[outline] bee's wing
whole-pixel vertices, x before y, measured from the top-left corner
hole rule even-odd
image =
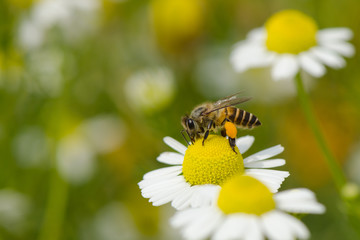
[[[242,94],[243,92],[241,91],[239,92],[238,92],[234,94],[228,96],[217,101],[214,104],[213,103],[214,107],[219,107],[226,103],[235,99],[239,99],[238,95]]]
[[[218,110],[224,108],[237,105],[244,102],[248,101],[252,98],[246,97],[238,97],[239,93],[237,93],[235,94],[219,100],[213,104],[214,108],[213,108],[209,111],[203,113],[202,115],[207,115],[210,113]]]

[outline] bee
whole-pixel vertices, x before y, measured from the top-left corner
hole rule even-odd
[[[234,125],[239,128],[250,129],[261,125],[261,123],[257,117],[253,114],[245,111],[234,106],[247,101],[251,98],[238,98],[239,93],[235,94],[219,100],[213,103],[209,102],[204,103],[197,106],[192,110],[190,116],[186,115],[182,117],[181,122],[183,127],[182,134],[185,139],[186,139],[183,133],[185,131],[193,144],[197,138],[203,138],[202,144],[204,145],[204,143],[211,131],[216,131],[220,129],[223,137],[228,136],[229,143],[234,152],[236,132],[232,130],[232,134],[227,134],[227,125]],[[232,123],[234,124],[225,124],[228,122]]]

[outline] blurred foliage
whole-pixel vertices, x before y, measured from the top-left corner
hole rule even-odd
[[[234,74],[229,66],[228,57],[233,45],[244,37],[249,30],[261,26],[271,14],[281,9],[294,8],[309,14],[318,22],[319,28],[344,26],[353,29],[355,38],[352,42],[359,50],[360,22],[360,3],[356,0],[334,1],[235,0],[225,1],[178,0],[127,1],[123,0],[36,0],[30,1],[6,0],[0,2],[0,143],[0,205],[0,239],[178,239],[180,234],[169,229],[167,221],[171,209],[154,207],[141,197],[137,184],[146,172],[164,166],[156,161],[158,154],[169,149],[162,141],[163,136],[171,136],[182,142],[180,117],[201,102],[216,99],[241,90],[245,96],[252,95],[253,99],[241,107],[254,113],[261,119],[263,126],[250,132],[239,130],[239,135],[252,134],[257,138],[251,153],[277,144],[285,146],[284,158],[289,162],[284,168],[290,171],[291,177],[285,182],[284,187],[309,187],[315,191],[319,200],[327,206],[327,213],[323,216],[307,216],[302,218],[311,231],[314,239],[354,239],[335,192],[323,159],[307,126],[293,91],[287,88],[274,90],[269,79],[261,79],[264,75],[257,69],[243,75]],[[349,60],[346,68],[337,71],[330,69],[322,79],[312,79],[311,97],[327,141],[341,163],[345,164],[352,154],[352,149],[359,144],[360,71],[358,65],[360,59],[358,55]],[[102,132],[98,135],[106,146],[107,151],[100,151],[83,128],[89,120],[105,115],[115,116],[118,126],[111,130],[121,137],[121,141]],[[167,73],[160,82],[157,75],[147,75],[141,90],[136,84],[129,84],[135,75],[148,69],[166,69]],[[67,177],[90,165],[95,169],[80,183],[72,182]],[[135,101],[150,92],[154,96],[144,100],[157,105],[149,111],[134,108]],[[80,148],[71,145],[64,150],[62,143],[75,134]],[[166,83],[169,96],[156,91]],[[64,152],[75,160],[62,159]],[[59,161],[65,161],[66,169],[60,167]],[[354,156],[359,162],[360,156]]]

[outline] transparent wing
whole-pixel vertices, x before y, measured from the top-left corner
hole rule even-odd
[[[239,104],[250,100],[252,98],[246,97],[241,97],[237,96],[242,92],[238,92],[238,93],[231,95],[225,98],[219,100],[213,104],[214,106],[214,108],[209,111],[203,113],[202,115],[207,115],[210,113],[226,107],[234,106]]]

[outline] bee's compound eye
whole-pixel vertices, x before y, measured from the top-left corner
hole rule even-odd
[[[195,127],[194,123],[192,119],[188,119],[187,122],[187,126],[188,124],[189,129],[194,129]]]

